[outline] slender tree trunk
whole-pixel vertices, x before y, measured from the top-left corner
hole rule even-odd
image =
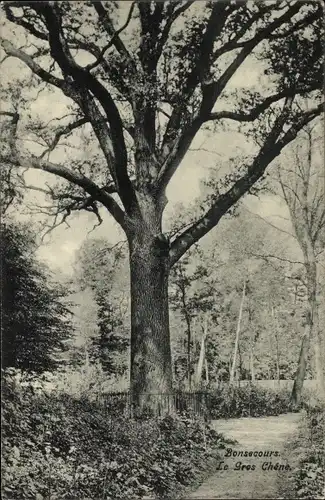
[[[303,386],[306,374],[306,369],[310,343],[314,340],[314,345],[317,346],[317,338],[313,340],[313,333],[315,330],[315,322],[317,315],[316,292],[317,281],[316,274],[316,265],[313,248],[310,252],[308,252],[309,248],[307,245],[302,248],[305,249],[305,264],[307,279],[307,298],[308,308],[304,335],[299,356],[298,365],[295,377],[291,398],[294,404],[300,404],[302,394]]]
[[[275,311],[274,306],[272,306],[272,314],[274,330],[275,343],[276,363],[276,379],[279,387],[280,383],[280,356],[279,347],[278,328],[278,324]]]
[[[199,387],[200,387],[202,379],[202,375],[205,358],[205,338],[204,333],[202,336],[200,350],[199,358],[197,367],[196,380],[196,386]]]
[[[191,364],[192,366],[191,359],[191,330],[192,329],[188,328],[188,333],[187,352],[187,367],[188,377],[187,375],[188,381],[188,388],[190,392],[192,388],[192,369]]]
[[[319,333],[318,326],[318,316],[316,292],[317,292],[317,273],[315,253],[310,241],[307,237],[302,243],[302,247],[304,254],[307,284],[307,297],[308,309],[306,321],[305,335],[307,340],[303,341],[303,345],[300,352],[299,361],[292,393],[292,402],[300,402],[306,370],[306,367],[310,343],[313,343],[315,355],[315,370],[318,389],[321,397],[325,400],[324,359],[323,347]],[[304,355],[304,359],[300,358]]]
[[[242,296],[239,313],[237,325],[235,341],[234,353],[233,358],[232,365],[230,373],[230,384],[234,384],[235,375],[236,363],[237,359],[238,347],[240,331],[243,308],[246,290],[246,281],[245,279],[243,287]]]
[[[296,405],[300,403],[301,399],[302,391],[306,373],[307,360],[309,347],[309,333],[310,332],[306,331],[302,339],[301,347],[299,355],[298,365],[297,370],[295,375],[293,387],[291,395],[291,401]]]
[[[240,381],[242,380],[243,370],[243,358],[242,354],[239,343],[238,346],[238,366],[236,370],[236,375],[237,385],[240,386]]]
[[[250,364],[251,382],[254,383],[255,381],[255,375],[254,360],[254,356],[252,344],[250,341]]]
[[[171,399],[172,387],[172,376],[168,300],[168,277],[169,273],[168,244],[163,235],[153,236],[145,231],[141,231],[129,238],[130,258],[131,295],[131,357],[130,384],[132,403],[142,412],[146,407],[155,412],[166,412],[169,407],[168,398]]]
[[[205,359],[205,379],[207,384],[209,384],[209,377],[208,362],[206,356]]]
[[[249,325],[250,329],[249,342],[249,365],[250,369],[251,381],[253,383],[255,382],[255,378],[254,359],[254,350],[255,338],[253,338],[252,311],[251,306],[250,306],[248,311],[249,317]]]
[[[305,334],[300,354],[292,395],[292,401],[300,400],[304,381],[301,375],[305,375],[309,346],[313,344],[315,352],[315,366],[319,392],[325,401],[325,373],[322,367],[325,361],[325,356],[321,339],[319,334],[317,320],[318,313],[317,308],[317,270],[315,249],[319,238],[323,222],[323,213],[318,213],[318,207],[323,205],[323,192],[318,197],[316,192],[310,193],[312,175],[313,137],[313,130],[308,125],[305,129],[308,136],[308,149],[307,158],[303,166],[296,153],[296,176],[294,189],[285,186],[280,177],[280,182],[283,194],[288,206],[296,236],[304,256],[304,265],[306,273],[306,281],[308,309]]]
[[[202,378],[203,366],[205,365],[207,371],[207,366],[205,363],[206,362],[205,353],[205,343],[208,331],[207,322],[207,316],[205,316],[204,329],[201,340],[200,353],[197,367],[196,380],[196,384],[198,388],[201,384]],[[206,373],[206,378],[207,376],[207,372]]]
[[[192,358],[191,354],[192,340],[191,319],[187,309],[185,297],[185,288],[184,291],[183,297],[184,307],[184,313],[187,326],[187,370],[188,388],[190,392],[192,388]]]
[[[317,386],[321,396],[325,401],[325,354],[324,333],[321,332],[319,326],[319,320],[317,307],[316,305],[314,316],[314,332],[315,340],[314,345],[315,367]]]

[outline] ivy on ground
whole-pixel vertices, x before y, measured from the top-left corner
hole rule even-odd
[[[66,498],[91,499],[101,498],[118,500],[128,498],[137,499],[147,496],[157,498],[175,497],[182,489],[198,481],[198,477],[203,476],[208,464],[218,458],[218,450],[224,446],[223,438],[201,421],[182,417],[168,416],[161,420],[150,419],[138,421],[115,416],[111,417],[93,402],[36,390],[30,386],[17,388],[12,380],[3,378],[3,401],[2,424],[3,435],[2,486],[3,498],[8,500],[43,499],[61,500]]]
[[[289,499],[293,498],[304,500],[316,500],[325,498],[325,445],[324,441],[325,431],[325,409],[323,404],[316,404],[315,406],[305,405],[298,432],[285,446],[285,457],[292,466],[292,473],[283,477],[280,474],[279,481],[279,492],[282,498]]]

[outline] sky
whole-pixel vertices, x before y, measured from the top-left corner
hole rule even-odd
[[[167,195],[169,202],[166,209],[165,218],[172,218],[176,203],[182,203],[186,207],[190,207],[194,200],[200,193],[200,181],[208,175],[211,169],[222,163],[226,157],[235,156],[238,152],[247,153],[251,152],[251,145],[241,134],[229,132],[222,132],[214,133],[200,132],[192,143],[191,148],[168,186]],[[99,237],[105,237],[111,245],[124,238],[122,232],[117,226],[108,213],[103,213],[103,224],[90,233],[96,221],[94,216],[88,213],[81,213],[68,220],[70,227],[61,226],[50,233],[38,250],[38,256],[54,269],[68,274],[72,273],[76,252],[86,238]],[[29,110],[32,116],[37,116],[42,120],[49,120],[66,114],[69,101],[58,92],[50,93],[44,91],[31,105]],[[279,198],[268,196],[262,196],[260,200],[254,197],[247,197],[246,203],[250,210],[275,221],[281,226],[287,223],[277,216],[286,216],[286,210]],[[228,90],[252,89],[261,83],[261,65],[248,59],[228,84]],[[26,71],[22,63],[17,64],[17,59],[9,59],[4,63],[3,83],[8,84],[14,79],[16,75]],[[31,184],[45,187],[45,182],[53,182],[53,176],[31,169],[26,175],[26,181]],[[12,28],[2,27],[2,36],[6,35],[15,43],[21,42],[22,38],[19,32],[13,32]],[[58,150],[51,157],[52,161],[64,162],[62,151]],[[40,203],[41,194],[28,194],[28,200]],[[25,220],[27,215],[16,213],[17,218]],[[33,152],[37,153],[37,146],[33,145]]]

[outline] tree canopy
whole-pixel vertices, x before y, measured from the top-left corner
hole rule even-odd
[[[323,29],[323,10],[320,2],[275,0],[266,3],[250,1],[210,2],[175,1],[157,2],[3,2],[5,18],[0,42],[4,55],[4,67],[9,64],[12,76],[3,89],[4,100],[11,103],[1,113],[8,122],[7,130],[10,140],[3,149],[2,160],[7,167],[35,168],[54,174],[64,181],[43,190],[49,202],[56,201],[49,213],[56,215],[56,223],[63,220],[74,210],[91,210],[100,218],[98,206],[103,205],[125,230],[132,231],[132,221],[143,216],[142,196],[149,191],[159,201],[160,211],[165,206],[164,191],[199,130],[212,127],[216,131],[225,126],[244,127],[244,132],[255,139],[256,149],[250,157],[233,159],[232,173],[223,179],[223,189],[215,195],[205,214],[172,240],[170,255],[171,265],[194,243],[215,225],[225,212],[263,176],[266,168],[297,135],[304,125],[322,112],[323,51],[321,44]],[[63,103],[63,114],[50,122],[38,113],[31,112],[30,103],[38,99],[40,92],[46,92],[50,100]],[[230,84],[239,70],[249,66],[258,68],[258,84],[248,89],[234,89]],[[301,101],[308,98],[311,104],[307,111],[301,109]],[[20,76],[18,71],[25,66],[31,71]],[[22,80],[27,87],[21,89]]]

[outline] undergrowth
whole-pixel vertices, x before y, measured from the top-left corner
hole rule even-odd
[[[224,447],[223,438],[201,421],[182,416],[174,417],[168,416],[162,419],[134,420],[108,415],[95,402],[67,395],[35,391],[32,386],[18,387],[8,378],[3,380],[2,445],[2,498],[9,500],[34,499],[38,500],[87,499],[138,499],[146,496],[151,498],[174,497],[184,488],[197,482],[210,462],[217,459],[219,449]]]
[[[274,389],[264,388],[252,385],[242,387],[232,386],[227,386],[210,393],[209,400],[209,412],[212,419],[227,418],[252,417],[269,416],[273,416],[292,411],[297,411],[301,408],[291,406],[290,397],[290,392],[286,389]]]
[[[279,478],[279,492],[282,498],[290,499],[293,498],[307,500],[325,499],[325,408],[323,404],[318,404],[313,407],[306,405],[302,414],[298,432],[285,446],[284,455],[292,467],[292,472],[290,476],[282,477]]]

